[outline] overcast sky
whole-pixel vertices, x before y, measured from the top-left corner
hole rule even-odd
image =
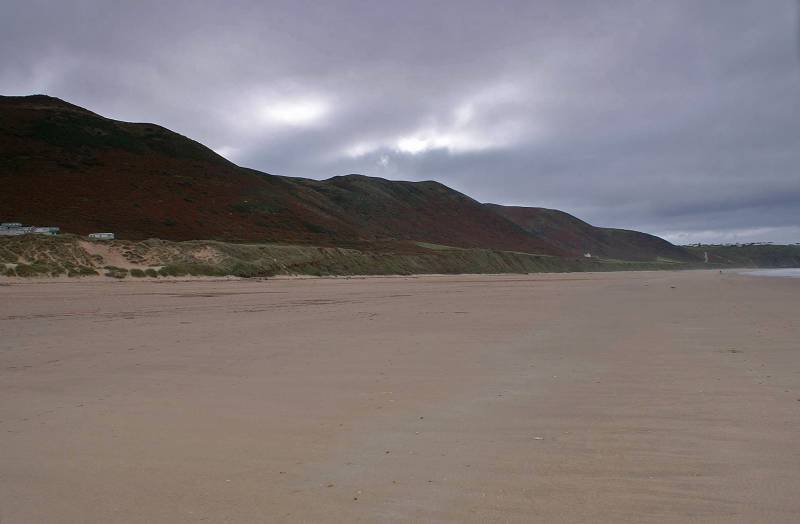
[[[0,18],[0,94],[46,93],[120,120],[154,122],[198,140],[237,163],[274,174],[320,178],[352,173],[406,180],[435,179],[485,202],[560,208],[598,225],[642,229],[676,242],[765,240],[800,243],[800,65],[798,37],[798,5],[794,0],[522,1],[219,1],[5,0]]]

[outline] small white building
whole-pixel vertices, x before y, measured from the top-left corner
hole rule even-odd
[[[16,223],[11,223],[12,227],[0,226],[0,235],[10,236],[14,236],[28,234],[34,232],[34,228],[29,226],[13,225]]]
[[[61,229],[57,227],[33,227],[33,233],[37,234],[52,235],[57,235]]]
[[[24,226],[20,223],[16,222],[6,222],[4,223],[0,223],[0,235],[7,236],[15,236],[29,234],[34,234],[57,235],[61,229],[57,227]]]
[[[108,232],[100,232],[98,233],[92,233],[88,235],[88,238],[92,240],[115,240],[115,234]]]

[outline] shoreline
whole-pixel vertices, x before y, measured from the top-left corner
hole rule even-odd
[[[749,276],[784,276],[768,274],[773,271],[796,270],[800,271],[800,268],[756,268],[742,267],[740,268],[715,268],[711,269],[693,268],[658,269],[632,269],[609,271],[563,271],[555,272],[507,273],[435,273],[397,274],[319,275],[278,275],[263,277],[214,276],[156,277],[135,277],[117,278],[100,275],[77,277],[56,276],[18,277],[0,276],[0,285],[16,285],[58,283],[132,283],[159,282],[167,283],[180,282],[249,282],[311,280],[353,280],[376,279],[407,279],[433,277],[510,277],[517,276],[598,275],[624,273],[677,273],[706,272],[714,274],[735,274]],[[795,278],[789,275],[784,278]]]

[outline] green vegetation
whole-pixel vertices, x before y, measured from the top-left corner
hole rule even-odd
[[[104,276],[120,279],[127,277],[129,273],[127,269],[108,265],[104,267],[107,271]]]
[[[69,262],[60,263],[37,260],[31,263],[27,263],[21,262],[4,264],[0,269],[0,275],[16,277],[52,277],[65,275],[71,277],[77,277],[93,275],[97,275],[97,272],[91,267],[80,265],[75,265]]]
[[[213,241],[172,242],[155,239],[138,242],[119,240],[107,244],[116,260],[123,257],[131,269],[106,263],[101,255],[91,255],[85,248],[92,246],[85,239],[72,235],[49,236],[26,235],[18,237],[0,237],[0,275],[25,277],[65,276],[76,277],[102,274],[110,278],[143,277],[232,276],[251,278],[278,275],[383,275],[483,273],[515,273],[690,269],[724,267],[781,267],[800,266],[800,246],[706,246],[689,248],[701,257],[704,250],[710,253],[710,263],[687,263],[664,257],[649,262],[593,257],[559,257],[518,252],[483,249],[469,249],[422,242],[413,243],[414,248],[403,251],[393,251],[385,247],[371,251],[356,249],[273,244],[242,244]]]
[[[97,275],[99,273],[91,267],[83,266],[70,266],[67,270],[67,276],[72,277],[76,277]]]
[[[224,276],[225,274],[219,267],[208,264],[200,263],[193,263],[179,262],[166,265],[156,272],[160,276],[173,276],[177,277],[188,276]]]
[[[774,268],[791,267],[800,267],[800,245],[744,244],[735,245],[702,245],[684,246],[702,261],[705,252],[709,254],[709,265],[718,266]]]
[[[426,242],[416,242],[417,246],[427,249],[439,251],[446,250],[461,249],[456,247],[439,244],[432,243]]]
[[[38,263],[28,264],[20,263],[14,268],[16,276],[23,277],[52,276],[54,276],[50,266],[45,263]]]

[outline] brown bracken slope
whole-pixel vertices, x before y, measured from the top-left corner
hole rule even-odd
[[[0,98],[0,220],[61,227],[64,231],[82,234],[107,230],[127,239],[161,238],[171,240],[209,239],[250,242],[275,242],[335,246],[363,246],[414,249],[414,241],[461,247],[477,247],[556,255],[576,255],[586,248],[551,239],[496,207],[484,205],[437,182],[401,182],[356,175],[334,177],[323,181],[272,175],[237,166],[199,143],[154,124],[117,122],[56,98],[38,95]],[[630,258],[651,259],[658,248],[641,253]],[[664,249],[683,251],[661,240]]]
[[[153,124],[116,122],[55,98],[38,95],[23,97],[0,97],[0,185],[0,212],[2,220],[60,226],[63,230],[83,234],[95,231],[113,231],[123,238],[138,239],[157,237],[170,240],[213,239],[232,241],[268,241],[330,245],[375,244],[420,241],[466,247],[481,247],[557,254],[561,252],[468,197],[436,182],[398,182],[352,175],[320,181],[271,175],[238,167],[197,142]]]

